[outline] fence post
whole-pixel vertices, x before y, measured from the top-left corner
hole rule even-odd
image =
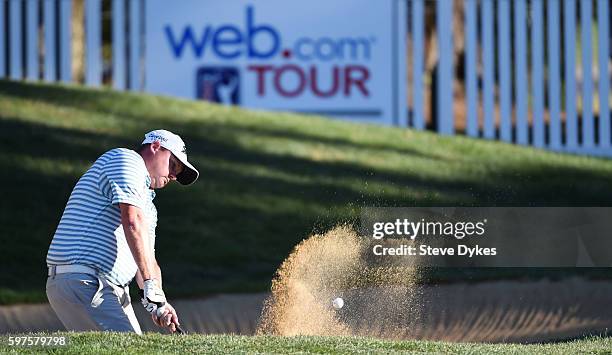
[[[4,37],[4,35],[0,35],[0,78],[5,78],[7,73],[6,74],[6,69],[5,54],[7,49]],[[4,30],[6,25],[5,20],[5,10],[6,0],[0,0],[0,29]]]
[[[413,117],[412,123],[415,129],[422,130],[425,128],[425,124],[423,106],[423,77],[424,63],[423,59],[424,55],[424,47],[423,43],[424,33],[424,0],[412,0],[412,28],[413,48],[412,52],[413,58]]]
[[[9,5],[10,42],[10,55],[9,59],[10,67],[10,77],[14,80],[22,79],[22,36],[21,23],[22,25],[21,16],[21,0],[10,0]]]
[[[101,83],[101,47],[102,43],[101,32],[101,0],[86,0],[85,7],[86,48],[86,76],[85,80],[87,85],[94,86],[99,86]]]
[[[609,43],[610,39],[609,32],[609,8],[610,4],[609,0],[598,0],[597,4],[598,6],[598,31],[599,39],[598,43],[599,49],[599,134],[599,144],[602,149],[607,150],[611,147],[610,136],[610,115],[609,98],[610,76],[608,69],[608,63],[610,55],[610,50]]]
[[[583,102],[582,113],[583,140],[582,142],[583,148],[587,150],[594,146],[594,140],[593,103],[592,64],[592,48],[591,41],[592,35],[591,30],[592,20],[591,22],[592,11],[591,0],[587,1],[580,1],[581,23],[581,39],[583,80],[582,85]]]
[[[72,38],[71,34],[72,12],[72,0],[60,0],[60,75],[62,82],[72,82],[71,58]]]
[[[453,105],[453,53],[452,12],[453,1],[441,1],[436,3],[437,8],[436,23],[439,47],[439,55],[437,79],[437,108],[438,118],[437,116],[438,132],[441,134],[454,134]]]
[[[478,55],[477,38],[477,4],[476,0],[466,0],[465,5],[466,39],[466,48],[465,52],[466,58],[466,76],[467,108],[467,120],[466,131],[467,135],[474,137],[478,137],[478,104],[479,98],[477,86],[477,59]]]
[[[498,21],[498,50],[499,54],[498,59],[500,84],[499,85],[500,109],[500,139],[507,142],[512,142],[512,120],[511,74],[512,70],[510,63],[511,61],[510,45],[511,47],[510,38],[510,5],[508,0],[499,0],[497,9]]]
[[[44,0],[44,35],[45,39],[44,52],[44,80],[50,82],[56,80],[56,53],[55,46],[56,42],[55,39],[55,0]]]
[[[560,53],[559,48],[559,22],[551,19],[559,19],[559,4],[558,0],[549,0],[547,6],[547,19],[548,55],[548,87],[550,139],[549,144],[554,151],[561,148],[560,112],[560,103],[559,99],[560,91],[560,78],[559,57]]]
[[[527,47],[526,24],[526,0],[515,0],[514,5],[514,23],[515,33],[514,37],[515,49],[514,57],[515,59],[515,83],[516,105],[516,141],[518,144],[525,145],[529,143],[528,130],[528,109],[527,105],[528,89],[527,66]]]
[[[533,145],[541,149],[545,144],[544,119],[543,114],[544,110],[543,63],[544,59],[543,44],[543,0],[533,0],[532,7],[531,47],[532,71],[533,108]]]
[[[129,0],[130,31],[129,50],[130,55],[129,70],[129,89],[137,91],[141,89],[140,82],[140,0]]]
[[[564,21],[565,69],[565,102],[566,124],[566,147],[568,151],[576,151],[578,139],[578,130],[576,112],[576,102],[575,57],[576,54],[575,49],[575,19],[576,11],[575,0],[564,0]]]
[[[26,78],[33,81],[38,79],[39,76],[38,65],[38,0],[27,0],[26,5]]]
[[[407,105],[400,104],[401,100],[399,98],[407,98],[407,61],[406,52],[394,50],[395,54],[393,61],[395,68],[391,69],[396,71],[397,77],[394,81],[394,98],[391,103],[396,107],[393,107],[391,112],[396,111],[396,117],[392,118],[398,127],[408,127],[408,110]],[[391,37],[396,39],[395,48],[401,48],[405,46],[407,42],[407,4],[405,0],[393,1],[395,14],[394,20],[397,25],[397,32]]]
[[[482,23],[482,44],[483,48],[482,52],[483,62],[483,88],[484,130],[483,134],[484,138],[491,139],[495,139],[495,124],[494,101],[494,49],[493,26],[493,1],[484,1],[481,3],[482,7],[481,19]]]
[[[112,50],[113,66],[112,64],[113,87],[118,90],[125,90],[126,85],[125,68],[126,55],[125,48],[125,5],[124,0],[113,0],[112,5]]]

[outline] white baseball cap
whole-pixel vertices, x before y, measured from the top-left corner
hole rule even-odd
[[[176,177],[178,182],[183,185],[189,185],[196,181],[199,176],[198,170],[187,160],[186,147],[184,141],[177,135],[167,130],[159,129],[160,130],[155,130],[145,134],[145,138],[142,144],[147,144],[159,141],[161,146],[172,152],[172,154],[184,164],[185,169]]]

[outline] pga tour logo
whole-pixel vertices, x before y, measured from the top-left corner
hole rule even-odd
[[[164,24],[163,29],[167,46],[175,60],[179,61],[188,56],[200,62],[204,60],[228,61],[237,60],[246,60],[245,72],[254,76],[251,89],[260,97],[268,95],[271,91],[281,97],[292,98],[307,94],[320,98],[366,98],[370,96],[371,71],[369,64],[377,37],[300,37],[288,44],[283,43],[280,29],[270,24],[257,22],[254,6],[246,6],[244,12],[244,23],[240,26],[229,23],[214,26],[206,23],[200,26]],[[206,66],[197,70],[196,79],[196,96],[200,99],[229,104],[239,104],[239,76],[236,68]],[[265,61],[272,59],[280,59],[287,63],[280,65]]]
[[[240,78],[238,69],[233,67],[210,67],[206,66],[198,69],[196,76],[196,94],[198,99],[213,102],[220,103],[226,105],[236,105],[240,104]]]

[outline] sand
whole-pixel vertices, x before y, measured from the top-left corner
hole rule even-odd
[[[367,238],[362,238],[349,226],[340,226],[324,234],[315,235],[301,242],[280,267],[273,281],[271,295],[265,302],[257,333],[287,336],[302,335],[344,336],[349,335],[397,339],[424,339],[454,341],[500,342],[537,342],[563,339],[604,332],[612,323],[612,286],[607,283],[588,282],[576,279],[559,282],[540,281],[523,283],[514,281],[447,285],[422,285],[419,281],[419,265],[408,265],[406,259],[390,258],[372,258],[370,251],[371,245]],[[343,297],[345,306],[337,311],[330,302],[336,297]]]

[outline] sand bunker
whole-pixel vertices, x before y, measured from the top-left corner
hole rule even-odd
[[[547,281],[531,282],[504,281],[472,284],[436,285],[419,285],[418,280],[418,265],[393,265],[393,257],[382,260],[372,260],[367,239],[359,237],[350,227],[342,226],[321,235],[316,235],[300,243],[279,269],[272,285],[272,294],[265,302],[257,334],[294,335],[355,335],[397,339],[419,339],[485,342],[534,342],[558,340],[605,332],[612,324],[612,286],[604,282],[588,282],[576,279],[554,282]],[[345,304],[340,310],[333,309],[331,301],[336,297],[343,297]]]

